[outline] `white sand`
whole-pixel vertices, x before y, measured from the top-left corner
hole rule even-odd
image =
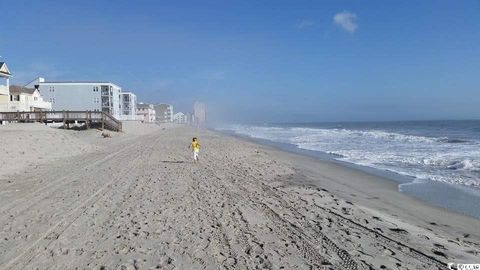
[[[123,132],[102,131],[97,129],[83,130],[78,131],[74,130],[67,130],[38,123],[24,123],[18,124],[14,123],[0,126],[0,134],[3,142],[0,146],[0,176],[8,174],[16,173],[38,167],[39,165],[54,162],[63,158],[67,158],[95,151],[102,149],[106,151],[110,144],[133,139],[137,137],[176,127],[174,124],[163,124],[160,126],[156,124],[143,124],[137,121],[126,121],[123,125],[124,128]],[[102,138],[102,133],[107,133],[115,140]]]
[[[211,132],[170,125],[147,127],[131,122],[124,133],[105,140],[85,132],[86,140],[79,132],[72,137],[96,150],[44,163],[40,166],[9,176],[4,175],[0,182],[0,222],[3,229],[0,234],[0,269],[70,269],[74,268],[121,269],[361,269],[444,269],[447,262],[480,262],[479,221],[431,207],[396,192],[387,181],[354,170],[275,150]],[[202,147],[199,164],[193,164],[187,147],[193,135],[199,137]]]

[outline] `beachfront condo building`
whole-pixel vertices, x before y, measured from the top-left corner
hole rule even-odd
[[[197,102],[194,103],[194,120],[195,124],[200,125],[201,125],[205,124],[206,120],[206,105],[203,103],[197,101]]]
[[[163,123],[169,123],[173,122],[173,106],[169,104],[158,104],[154,106],[154,107],[156,114],[156,121]]]
[[[83,111],[87,110],[94,111],[103,111],[113,116],[118,119],[121,117],[121,105],[120,100],[121,88],[118,86],[110,82],[97,82],[89,81],[83,82],[61,81],[47,81],[43,78],[40,77],[27,84],[26,87],[37,89],[40,93],[44,100],[52,103],[52,110],[59,111],[65,110],[74,111]]]
[[[10,98],[9,87],[9,80],[12,75],[9,70],[5,62],[0,62],[0,79],[2,79],[2,81],[0,81],[0,111],[9,111],[9,102]]]
[[[136,120],[136,114],[137,98],[135,94],[131,92],[121,92],[120,96],[121,106],[121,115],[120,120]]]
[[[155,122],[156,118],[156,113],[154,107],[154,105],[150,104],[139,103],[137,106],[136,113],[137,117],[136,119],[145,123],[151,123]]]

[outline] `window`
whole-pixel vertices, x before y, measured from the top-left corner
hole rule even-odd
[[[99,91],[99,87],[98,86],[94,86],[93,88],[93,92],[98,92]]]
[[[50,92],[54,92],[55,90],[53,86],[50,86],[49,89]]]

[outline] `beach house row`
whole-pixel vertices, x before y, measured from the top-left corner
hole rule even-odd
[[[0,78],[4,78],[4,83],[0,82],[0,111],[52,111],[101,111],[107,113],[120,120],[139,120],[143,122],[173,122],[173,106],[169,104],[160,104],[154,105],[141,103],[137,104],[137,96],[132,92],[126,91],[122,91],[121,87],[111,82],[103,81],[48,81],[41,77],[35,79],[24,86],[16,86],[10,85],[9,81],[12,75],[4,62],[0,62]]]

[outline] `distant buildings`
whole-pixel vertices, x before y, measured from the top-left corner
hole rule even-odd
[[[187,121],[187,115],[183,114],[185,113],[179,112],[173,115],[173,119],[174,123],[181,124],[185,124],[189,123]]]
[[[139,103],[138,105],[137,103],[136,116],[137,116],[136,119],[137,120],[147,123],[152,123],[156,121],[156,113],[154,107],[154,105],[150,104]]]
[[[194,103],[194,113],[193,111],[194,116],[193,123],[197,125],[201,125],[205,124],[206,120],[206,105],[203,103],[197,101],[197,102]]]
[[[159,105],[155,105],[154,107],[156,114],[156,120],[157,122],[166,123],[173,122],[173,106],[169,104],[157,104]]]
[[[188,125],[192,125],[194,124],[194,120],[195,118],[193,113],[187,113],[185,116],[186,120]]]
[[[131,92],[121,92],[120,97],[121,107],[121,111],[120,120],[136,120],[136,114],[137,110],[136,109],[137,103],[137,99],[136,95]]]

